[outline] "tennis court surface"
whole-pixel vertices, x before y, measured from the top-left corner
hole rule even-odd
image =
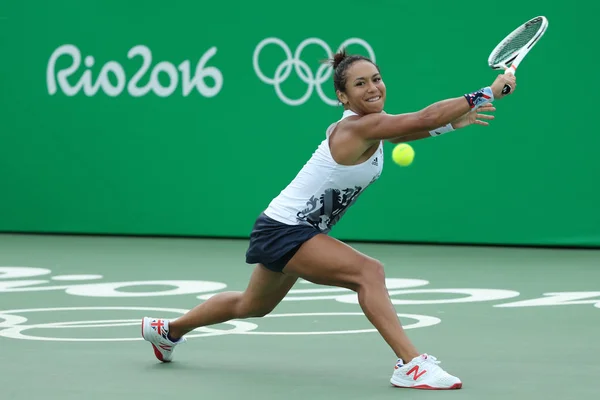
[[[396,358],[362,314],[355,295],[348,291],[301,282],[267,318],[238,321],[198,330],[176,352],[173,364],[161,364],[155,359],[150,345],[141,339],[139,321],[144,316],[174,318],[216,292],[244,289],[253,267],[244,264],[245,240],[7,235],[0,235],[0,385],[3,399],[161,399],[182,397],[204,399],[435,399],[595,399],[599,398],[600,352],[600,250],[420,246],[358,243],[353,246],[381,260],[386,268],[388,288],[400,317],[419,350],[437,356],[445,369],[463,379],[463,390],[436,392],[392,388],[389,382]]]

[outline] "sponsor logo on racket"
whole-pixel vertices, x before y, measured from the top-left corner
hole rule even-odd
[[[271,37],[261,41],[254,50],[253,59],[253,67],[259,79],[265,83],[273,86],[278,97],[286,104],[293,106],[301,105],[307,102],[315,90],[323,102],[329,105],[334,106],[338,104],[337,98],[331,98],[324,93],[322,84],[328,82],[333,72],[330,65],[326,63],[321,64],[315,71],[301,58],[305,48],[311,45],[319,46],[325,52],[324,57],[317,59],[315,63],[325,59],[331,59],[333,55],[332,49],[320,38],[309,38],[302,41],[293,53],[289,46],[282,39]],[[279,47],[286,57],[279,63],[271,77],[266,75],[260,65],[263,49],[270,44]],[[307,87],[303,95],[298,98],[292,98],[284,93],[281,85],[290,78],[293,72]],[[376,61],[374,51],[370,44],[359,38],[348,38],[337,48],[339,49],[354,45],[362,46],[369,58],[374,62]]]

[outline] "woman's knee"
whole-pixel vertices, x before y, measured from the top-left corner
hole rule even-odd
[[[349,280],[347,283],[347,287],[353,291],[358,292],[362,288],[367,286],[372,287],[378,286],[385,287],[385,273],[383,264],[378,260],[371,258],[365,257],[355,269],[355,273],[351,275]]]
[[[383,264],[378,260],[370,258],[365,261],[365,263],[361,269],[360,284],[362,286],[366,285],[373,286],[385,286],[385,272]]]

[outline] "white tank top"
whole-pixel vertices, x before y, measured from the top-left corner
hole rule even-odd
[[[379,144],[378,148],[369,159],[358,165],[347,166],[336,163],[331,154],[329,146],[329,136],[339,121],[327,128],[326,136],[308,161],[289,185],[275,198],[271,202],[264,212],[268,217],[285,224],[291,225],[306,224],[311,225],[324,233],[329,232],[351,205],[355,202],[357,198],[368,186],[379,178],[382,171],[384,162],[383,141]],[[347,110],[343,114],[341,120],[357,113]]]

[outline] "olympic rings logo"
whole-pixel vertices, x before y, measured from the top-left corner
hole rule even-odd
[[[186,313],[186,309],[146,307],[114,306],[91,306],[82,307],[38,308],[0,311],[0,337],[24,340],[72,342],[114,342],[137,341],[144,340],[135,329],[136,334],[120,337],[114,337],[109,334],[99,335],[101,337],[92,337],[84,333],[86,328],[98,333],[104,328],[110,328],[108,332],[114,332],[118,328],[133,326],[139,326],[141,316],[148,312],[170,313],[182,315]],[[269,336],[290,335],[302,336],[307,335],[335,335],[373,333],[378,332],[372,327],[365,328],[364,314],[360,312],[310,312],[305,313],[269,314],[264,319],[279,318],[288,318],[293,319],[323,317],[328,320],[334,316],[351,317],[359,317],[361,328],[352,329],[311,331],[307,329],[278,331],[267,330],[261,331],[257,323],[248,321],[232,320],[223,323],[232,327],[228,329],[218,329],[210,327],[197,328],[185,337],[192,338],[228,335],[265,335]],[[404,329],[415,329],[429,327],[441,323],[441,319],[432,316],[413,314],[401,314],[396,315],[404,321]],[[71,312],[72,316],[70,321],[45,322],[41,323],[29,323],[28,318],[20,314],[45,314]],[[89,319],[90,313],[99,311],[111,311],[111,319]],[[115,318],[118,312],[145,311],[134,318]],[[29,330],[41,331],[46,330],[48,336],[28,334]],[[87,317],[83,320],[75,320],[77,312],[84,312]],[[405,323],[405,319],[415,320],[411,323]],[[69,332],[69,334],[59,334],[60,330]]]
[[[256,46],[253,56],[253,67],[258,77],[265,83],[274,86],[276,92],[279,98],[285,103],[291,106],[296,106],[304,104],[311,96],[315,88],[322,101],[329,105],[334,106],[338,103],[337,99],[331,99],[324,93],[322,85],[330,79],[333,71],[329,64],[322,64],[314,74],[311,69],[305,61],[301,60],[302,53],[307,46],[312,45],[316,45],[321,47],[327,55],[327,59],[331,59],[333,55],[331,48],[322,40],[318,38],[308,38],[301,42],[293,54],[287,44],[279,38],[271,37],[263,40]],[[259,58],[263,48],[270,44],[277,45],[285,52],[286,59],[280,63],[276,69],[273,77],[267,77],[262,71],[259,65]],[[307,84],[307,90],[299,99],[292,99],[285,95],[281,88],[281,84],[288,79],[293,69],[303,82]],[[375,63],[375,55],[373,49],[365,40],[358,38],[349,38],[340,45],[337,51],[352,45],[360,45],[366,50],[370,59]]]

